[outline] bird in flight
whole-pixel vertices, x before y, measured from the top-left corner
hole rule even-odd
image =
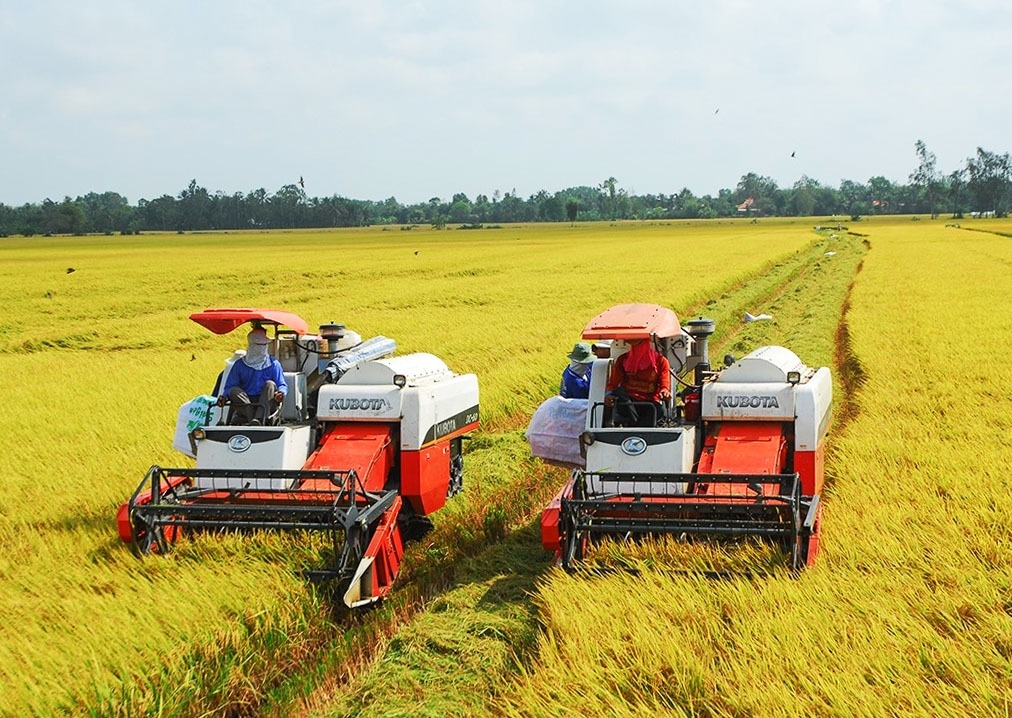
[[[304,180],[302,176],[300,176],[299,183],[300,186],[303,190],[304,188]]]
[[[795,156],[795,151],[792,151],[791,155],[790,155],[793,159]]]

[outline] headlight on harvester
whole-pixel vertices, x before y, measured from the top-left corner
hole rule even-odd
[[[204,440],[206,436],[206,431],[202,428],[197,428],[192,431],[192,435],[194,440],[199,441]]]
[[[786,377],[788,383],[792,385],[796,385],[800,383],[801,375],[800,371],[788,371]]]
[[[402,374],[397,374],[393,376],[393,384],[399,388],[403,388],[406,384],[406,376]]]

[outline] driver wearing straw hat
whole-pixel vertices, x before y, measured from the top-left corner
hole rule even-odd
[[[264,329],[256,327],[247,334],[248,347],[244,357],[233,364],[217,402],[220,407],[227,401],[232,405],[234,414],[232,423],[255,424],[264,423],[274,414],[286,395],[288,389],[281,364],[268,353],[269,339]],[[263,419],[254,418],[256,406],[261,407]]]
[[[577,342],[568,357],[571,363],[563,370],[559,393],[563,398],[577,398],[584,399],[588,398],[590,385],[592,364],[595,358],[590,345],[584,342]]]

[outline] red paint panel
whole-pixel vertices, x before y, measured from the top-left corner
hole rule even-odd
[[[296,331],[300,335],[308,334],[308,324],[298,316],[292,313],[279,310],[267,309],[237,308],[228,309],[209,309],[191,314],[190,319],[217,334],[226,334],[247,322],[258,321],[262,324],[272,324],[285,325]]]
[[[445,503],[449,483],[450,461],[450,441],[442,441],[415,451],[404,451],[401,455],[401,494],[412,506],[419,515],[427,515],[441,508]]]
[[[309,469],[342,470],[355,470],[367,491],[377,491],[384,488],[394,460],[394,448],[389,425],[376,423],[348,423],[330,424],[320,443],[318,450],[310,457],[304,468]]]
[[[559,522],[561,510],[561,502],[564,496],[571,494],[574,479],[570,480],[563,488],[543,510],[541,520],[541,539],[543,547],[549,551],[561,551],[561,542]]]
[[[794,465],[801,478],[802,493],[807,496],[812,496],[821,493],[824,479],[824,446],[820,445],[816,451],[808,452],[796,452],[794,459]]]
[[[786,441],[783,435],[783,425],[778,422],[728,422],[720,425],[715,436],[708,437],[699,469],[702,473],[755,474],[777,474],[783,472],[786,462]],[[704,469],[704,457],[709,467]]]
[[[398,497],[384,513],[366,550],[364,556],[373,558],[371,595],[377,597],[385,597],[389,592],[399,569],[399,565],[404,553],[403,543],[397,519],[402,503]]]
[[[676,315],[671,309],[654,304],[640,304],[615,305],[594,317],[585,327],[581,336],[585,339],[641,339],[656,336],[661,338],[678,336],[682,330]]]

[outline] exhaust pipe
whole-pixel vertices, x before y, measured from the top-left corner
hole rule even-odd
[[[340,341],[344,336],[345,325],[332,323],[330,324],[324,324],[320,326],[320,336],[326,342],[327,348],[327,355],[332,357],[337,355],[339,350],[338,345]]]
[[[701,317],[685,322],[686,331],[694,340],[690,355],[690,359],[694,360],[694,382],[697,386],[702,384],[704,375],[711,370],[708,349],[708,340],[715,330],[715,321],[708,318]]]

